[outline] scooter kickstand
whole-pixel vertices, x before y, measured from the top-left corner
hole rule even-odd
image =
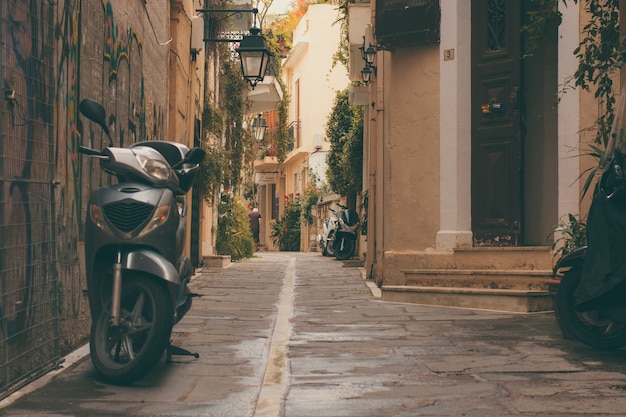
[[[192,356],[197,359],[200,355],[197,353],[193,353],[190,351],[186,349],[169,344],[167,348],[167,352],[166,363],[171,363],[172,361],[172,357],[173,355],[180,356]]]

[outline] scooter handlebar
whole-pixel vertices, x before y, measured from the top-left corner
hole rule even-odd
[[[80,153],[92,156],[102,156],[102,152],[101,151],[86,147],[82,146],[79,146],[79,153]]]

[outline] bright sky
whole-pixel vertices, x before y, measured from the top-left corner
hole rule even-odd
[[[272,4],[269,9],[269,13],[272,14],[281,14],[286,13],[290,6],[293,1],[294,0],[274,0]]]

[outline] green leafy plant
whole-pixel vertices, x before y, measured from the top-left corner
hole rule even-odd
[[[289,199],[289,197],[285,196],[286,201],[282,218],[273,223],[270,236],[275,246],[279,247],[280,251],[300,251],[300,233],[301,215],[302,209],[299,196],[293,199]]]
[[[290,101],[290,97],[287,92],[286,86],[280,78],[279,83],[281,90],[285,92],[282,100],[278,104],[277,108],[278,116],[278,122],[275,141],[276,149],[271,149],[271,151],[274,155],[270,154],[270,149],[268,149],[268,155],[272,156],[276,155],[279,163],[284,162],[289,151],[290,145],[294,143],[294,138],[291,137],[288,130],[288,112]]]
[[[593,93],[598,102],[600,115],[594,123],[595,134],[594,143],[589,145],[590,149],[582,152],[582,156],[590,156],[600,161],[609,137],[616,104],[614,82],[616,70],[624,64],[626,55],[624,45],[624,38],[620,37],[619,22],[619,0],[584,0],[584,10],[589,19],[582,31],[582,37],[578,46],[574,51],[579,63],[573,78],[574,86]],[[528,23],[521,28],[526,35],[525,42],[527,46],[525,56],[532,55],[533,51],[543,40],[548,28],[554,25],[558,26],[563,19],[558,7],[558,0],[531,0],[533,7],[528,13]],[[591,187],[597,171],[597,165],[584,171],[579,178],[585,177],[581,197],[583,199]],[[561,0],[563,4],[573,3],[577,4],[579,0]],[[563,91],[569,87],[565,84]]]
[[[326,125],[326,135],[329,139],[331,144],[330,151],[327,156],[327,169],[326,174],[330,188],[339,195],[355,196],[362,190],[363,112],[363,106],[353,106],[349,104],[349,93],[347,88],[337,93],[332,110]]]
[[[574,214],[568,214],[568,221],[560,221],[557,229],[560,233],[560,237],[554,241],[553,247],[554,253],[554,258],[561,258],[577,248],[587,244],[586,223],[580,220]]]
[[[302,207],[301,212],[302,219],[305,223],[309,225],[313,223],[313,207],[317,205],[322,194],[321,190],[320,190],[315,182],[311,182],[307,184],[307,185],[300,199],[300,203]]]
[[[229,194],[223,194],[218,207],[218,231],[216,241],[216,250],[219,255],[230,255],[233,261],[251,257],[253,256],[255,249],[255,243],[250,230],[250,225],[246,207],[243,203],[234,199]]]
[[[206,154],[201,166],[200,179],[200,187],[203,198],[207,203],[213,203],[217,194],[218,194],[223,181],[224,171],[227,164],[226,155],[222,147],[215,145],[208,145],[203,147],[206,153]]]

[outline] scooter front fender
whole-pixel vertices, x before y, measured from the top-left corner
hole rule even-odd
[[[583,246],[574,250],[561,258],[556,264],[553,269],[553,273],[552,278],[548,279],[547,282],[551,296],[556,296],[558,289],[560,285],[561,277],[558,271],[563,268],[582,267],[587,251],[587,246]]]
[[[179,273],[174,266],[163,256],[153,251],[146,249],[137,249],[123,254],[122,261],[122,269],[144,272],[155,276],[175,285],[180,285],[181,282]]]
[[[561,258],[557,263],[554,268],[554,274],[561,268],[571,267],[576,266],[582,265],[586,256],[587,250],[587,246],[583,246],[574,250]]]

